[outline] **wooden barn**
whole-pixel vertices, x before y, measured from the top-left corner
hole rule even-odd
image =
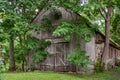
[[[32,36],[37,38],[39,39],[43,39],[51,42],[51,44],[50,46],[46,48],[49,53],[49,54],[45,61],[38,63],[37,63],[32,60],[32,55],[35,53],[31,51],[28,57],[27,58],[28,67],[32,67],[31,66],[42,71],[74,71],[81,71],[81,68],[75,65],[71,64],[67,61],[67,57],[69,53],[74,52],[74,51],[76,47],[76,43],[80,43],[81,45],[81,49],[86,51],[87,55],[89,56],[91,64],[90,62],[89,66],[88,64],[89,70],[93,71],[94,69],[94,64],[101,55],[103,51],[104,45],[104,40],[105,36],[100,32],[95,32],[96,34],[96,36],[92,37],[91,41],[90,42],[86,42],[81,39],[76,39],[75,35],[71,41],[66,41],[62,38],[60,37],[56,37],[52,36],[52,35],[51,31],[48,30],[44,32],[40,32],[38,35],[33,29],[32,34]],[[41,25],[42,19],[45,17],[47,17],[50,21],[51,19],[52,25],[56,26],[60,23],[61,19],[63,21],[69,22],[69,21],[78,19],[79,17],[78,15],[70,11],[63,8],[57,8],[57,10],[61,12],[61,17],[58,19],[55,18],[55,15],[52,14],[50,10],[44,10],[44,9],[39,12],[33,20],[34,23],[38,25]],[[110,51],[108,56],[109,56],[108,62],[109,61],[114,67],[115,63],[115,59],[120,57],[120,47],[111,40],[110,41],[110,48],[109,46]]]

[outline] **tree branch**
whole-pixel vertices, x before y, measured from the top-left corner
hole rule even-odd
[[[104,19],[106,19],[104,15],[105,14],[103,14],[101,9],[99,9],[100,13]],[[106,13],[106,12],[105,11],[105,13]]]

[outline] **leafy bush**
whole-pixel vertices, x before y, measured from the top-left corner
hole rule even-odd
[[[53,36],[60,36],[64,35],[64,39],[68,41],[69,41],[73,38],[72,35],[73,34],[75,34],[77,38],[81,38],[86,41],[88,42],[92,39],[90,38],[94,35],[93,31],[94,32],[93,30],[95,29],[89,28],[88,28],[86,24],[76,25],[74,22],[73,24],[74,20],[73,22],[63,22],[59,25],[58,26],[55,30],[54,32],[53,30]]]
[[[0,73],[4,71],[5,69],[5,67],[3,63],[3,60],[0,56]]]
[[[120,59],[117,59],[116,62],[116,66],[120,67]]]
[[[50,19],[49,19],[45,16],[44,16],[41,23],[40,27],[36,27],[36,29],[34,30],[38,31],[42,30],[40,31],[45,31],[50,30],[50,31],[54,30],[54,28]]]
[[[104,64],[102,63],[98,60],[95,64],[95,72],[103,72],[104,70]]]
[[[38,51],[33,55],[33,59],[35,62],[39,62],[45,60],[48,54],[49,53],[45,50],[41,50],[43,51]]]
[[[0,57],[0,80],[2,80],[1,78],[1,74],[4,70],[5,72],[5,66],[4,66],[2,57]]]
[[[32,57],[35,62],[39,62],[45,60],[48,54],[48,52],[44,49],[51,44],[49,41],[41,40],[39,43],[38,47],[37,47],[33,56],[34,57]]]
[[[80,66],[84,69],[87,69],[87,65],[89,64],[89,57],[87,56],[86,55],[85,51],[83,51],[77,48],[74,53],[69,54],[68,59],[69,62],[76,65]]]

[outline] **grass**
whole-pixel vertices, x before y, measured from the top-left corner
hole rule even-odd
[[[70,74],[65,74],[67,73],[63,74],[61,73],[47,72],[35,72],[21,73],[6,73],[2,74],[2,78],[4,78],[4,80],[120,80],[120,69],[115,69],[117,70],[114,70],[102,73],[95,73],[88,75],[82,75],[78,74],[80,75]]]
[[[3,80],[83,80],[85,79],[80,79],[80,78],[73,75],[63,74],[56,73],[52,72],[31,72],[27,73],[6,73],[1,76],[5,79]]]

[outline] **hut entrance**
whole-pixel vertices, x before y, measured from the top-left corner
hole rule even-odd
[[[66,71],[67,71],[68,64],[67,60],[67,56],[69,52],[69,46],[68,48],[69,43],[65,42],[67,43],[59,43],[55,44],[55,58],[54,62],[55,60],[54,64],[55,62],[54,67],[54,71],[60,71],[58,72],[63,71],[61,72]]]
[[[47,70],[58,72],[63,72],[72,71],[76,71],[76,66],[71,64],[68,62],[67,61],[67,57],[70,52],[69,51],[69,42],[59,42],[57,43],[52,43],[47,49],[47,50],[49,53],[50,54],[45,61],[41,63],[40,68],[40,70],[44,70],[47,71],[45,70],[49,71]]]
[[[67,62],[67,57],[70,52],[69,51],[69,43],[67,42],[60,42],[62,43],[58,43],[54,44],[54,53],[55,51],[54,58],[54,71],[61,72],[71,71],[75,71],[75,69],[76,67],[72,65]],[[52,46],[52,48],[53,48],[53,47]]]

